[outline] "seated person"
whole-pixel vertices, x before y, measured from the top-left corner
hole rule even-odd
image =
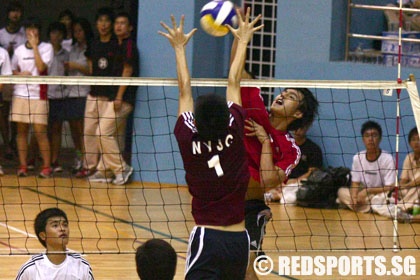
[[[407,12],[403,12],[403,29],[407,31],[420,31],[420,13]],[[384,10],[384,14],[386,18],[388,26],[388,31],[397,31],[399,24],[399,10]],[[403,8],[411,8],[420,9],[420,0],[403,0]],[[394,3],[389,4],[386,6],[393,7],[399,7],[401,1],[399,0]]]
[[[361,134],[366,150],[357,153],[353,158],[353,162],[351,170],[352,180],[350,188],[346,187],[341,187],[338,191],[338,202],[343,205],[356,212],[360,212],[367,213],[371,211],[377,212],[380,207],[386,206],[386,200],[382,199],[387,195],[389,191],[393,190],[396,176],[394,160],[391,154],[382,150],[380,146],[382,135],[382,129],[380,125],[373,121],[367,121],[362,125]]]
[[[293,169],[289,177],[287,184],[270,190],[265,195],[266,200],[271,201],[280,201],[282,203],[292,204],[296,202],[296,193],[298,189],[297,187],[301,181],[306,180],[313,171],[322,167],[323,163],[322,152],[319,146],[311,140],[307,138],[306,134],[310,127],[310,125],[303,128],[299,128],[293,132],[294,138],[296,143],[299,147],[301,152],[301,158],[298,165]]]
[[[401,210],[406,213],[410,213],[416,201],[418,201],[420,196],[420,142],[419,135],[417,127],[414,127],[409,133],[408,139],[412,152],[407,155],[404,161],[401,174],[400,181],[400,187],[398,206]],[[420,222],[420,215],[414,216],[408,216],[402,214],[398,217],[400,221],[411,222]]]

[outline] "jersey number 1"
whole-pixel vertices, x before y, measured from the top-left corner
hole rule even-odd
[[[209,169],[210,168],[214,168],[218,177],[222,177],[224,174],[222,167],[220,163],[220,160],[219,155],[214,155],[208,162]]]

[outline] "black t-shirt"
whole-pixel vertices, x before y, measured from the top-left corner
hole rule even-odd
[[[301,158],[298,165],[293,169],[289,177],[290,178],[297,178],[306,173],[310,167],[314,167],[321,168],[323,164],[322,152],[318,145],[314,143],[314,142],[307,138],[303,144],[299,146],[301,153]]]
[[[114,69],[114,76],[118,77],[122,76],[123,68],[125,63],[129,65],[133,68],[133,72],[132,77],[139,77],[139,52],[135,42],[132,38],[127,38],[122,41],[122,44],[117,47],[116,51]],[[136,98],[137,86],[128,86],[123,96],[123,100],[133,105],[134,106]]]
[[[116,40],[112,39],[107,42],[102,42],[98,39],[95,39],[88,47],[85,53],[86,57],[91,60],[92,64],[92,76],[107,77],[111,77],[115,76],[115,70],[116,52],[118,48],[118,44]],[[118,88],[117,86],[109,86],[91,85],[91,96],[100,96],[107,97],[111,100],[114,100],[116,96]]]

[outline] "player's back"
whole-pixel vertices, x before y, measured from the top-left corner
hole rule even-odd
[[[177,138],[184,164],[184,168],[186,172],[186,179],[190,192],[193,197],[192,206],[192,213],[197,224],[202,225],[209,225],[224,226],[238,223],[242,221],[244,217],[244,207],[245,195],[249,178],[247,159],[245,148],[243,143],[244,117],[244,112],[242,108],[235,104],[231,104],[230,110],[231,114],[230,120],[230,124],[227,135],[223,138],[215,142],[207,141],[203,141],[198,134],[194,122],[194,115],[190,112],[182,114],[178,120],[175,129],[175,134]]]

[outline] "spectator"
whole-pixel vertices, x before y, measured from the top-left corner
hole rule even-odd
[[[420,16],[419,18],[420,13],[407,12],[403,12],[403,27],[405,31],[420,31]],[[384,10],[384,14],[387,20],[388,27],[388,31],[398,31],[400,14],[399,10]],[[420,0],[403,0],[403,8],[411,8],[420,9]],[[389,4],[386,6],[393,7],[400,7],[400,0],[399,0],[394,3]]]
[[[6,16],[7,22],[5,27],[0,30],[0,45],[8,51],[10,60],[12,59],[15,49],[26,41],[25,31],[22,25],[22,18],[24,10],[22,4],[17,1],[10,1],[6,9],[7,14]],[[2,91],[2,100],[3,106],[0,117],[1,121],[4,125],[0,127],[1,133],[4,139],[5,153],[5,157],[9,159],[13,159],[16,148],[16,124],[8,121],[13,93],[13,84],[5,84]]]
[[[398,213],[398,217],[399,221],[406,222],[420,222],[420,215],[413,216],[409,214],[412,210],[415,203],[419,201],[420,197],[420,140],[418,131],[417,127],[410,130],[408,138],[409,144],[412,150],[406,157],[403,164],[402,171],[400,179],[400,185],[397,204],[400,209]]]
[[[373,121],[367,121],[362,125],[361,132],[362,137],[366,150],[357,153],[353,158],[352,171],[351,170],[352,180],[350,188],[344,186],[338,190],[338,202],[354,211],[366,213],[372,210],[376,212],[378,208],[382,208],[384,202],[383,198],[389,191],[394,189],[395,182],[396,178],[395,165],[392,155],[384,151],[380,148],[380,144],[382,137],[382,129],[380,125]]]
[[[69,52],[70,52],[72,44],[73,44],[73,25],[75,17],[73,13],[68,9],[67,9],[59,13],[58,21],[64,24],[66,29],[66,36],[63,38],[62,47]]]
[[[301,157],[299,163],[292,171],[286,184],[282,184],[281,186],[271,190],[265,194],[266,200],[269,201],[279,201],[286,204],[294,204],[296,201],[296,193],[301,182],[301,181],[306,180],[313,171],[322,167],[323,163],[322,152],[319,146],[307,137],[307,132],[310,126],[306,126],[308,127],[300,128],[294,131],[293,135],[296,143],[299,147],[301,152]]]
[[[404,208],[411,209],[416,200],[419,200],[420,194],[420,140],[418,130],[415,126],[409,133],[408,139],[412,152],[407,155],[405,159],[403,164],[402,171],[400,179],[400,196],[402,204],[404,204]]]
[[[83,168],[82,154],[84,153],[83,132],[83,124],[86,101],[86,97],[90,90],[90,86],[76,85],[67,85],[65,95],[66,97],[64,107],[70,125],[71,133],[75,149],[76,155],[73,166],[73,174],[78,172]],[[69,56],[69,61],[64,63],[69,76],[82,76],[89,75],[89,69],[85,52],[93,37],[93,32],[90,24],[86,18],[76,18],[73,24],[73,33],[74,41]]]
[[[246,53],[246,48],[254,32],[262,28],[262,25],[254,27],[261,15],[249,23],[249,8],[244,19],[237,11],[239,19],[238,29],[229,28],[239,42],[228,76],[228,85],[225,98],[215,94],[209,94],[199,97],[195,104],[192,95],[190,75],[186,57],[186,46],[196,30],[196,28],[184,35],[184,17],[182,16],[178,27],[174,17],[171,16],[172,28],[161,22],[167,33],[158,32],[163,36],[168,39],[175,52],[179,87],[179,97],[178,118],[174,131],[184,164],[189,190],[193,197],[192,204],[192,212],[196,225],[190,235],[186,268],[185,279],[244,279],[249,259],[249,239],[245,226],[244,218],[245,197],[249,176],[244,143],[244,127],[245,111],[242,107],[240,88],[241,75]]]
[[[25,31],[22,25],[22,18],[24,10],[22,4],[18,1],[11,1],[6,9],[7,13],[7,22],[5,27],[0,30],[0,45],[8,51],[10,58],[12,58],[15,49],[26,41],[26,36]]]
[[[49,110],[49,133],[51,144],[51,159],[52,165],[51,165],[53,172],[63,172],[62,166],[59,164],[58,160],[61,147],[62,129],[63,121],[67,119],[65,113],[64,107],[65,97],[65,89],[66,85],[49,85],[48,88]],[[60,22],[54,22],[49,25],[47,35],[48,33],[49,40],[53,47],[54,51],[54,57],[50,67],[48,69],[48,74],[52,76],[63,76],[66,74],[65,67],[65,62],[69,60],[69,53],[63,48],[61,43],[66,35],[66,28],[64,24]]]
[[[116,17],[114,25],[114,32],[118,41],[118,50],[116,56],[116,60],[117,62],[115,67],[116,71],[115,76],[132,77],[139,77],[139,53],[135,42],[131,36],[133,26],[129,14],[125,12],[121,12]],[[131,134],[126,134],[127,121],[131,122],[129,127],[132,127],[133,120],[132,115],[127,119],[135,107],[137,86],[120,86],[118,90],[117,96],[114,102],[116,105],[116,110],[119,111],[119,116],[117,119],[117,135],[119,146],[125,160],[130,160],[131,148]],[[126,141],[129,146],[126,146]]]
[[[47,178],[51,176],[52,172],[50,165],[50,146],[47,134],[48,114],[47,85],[26,85],[22,84],[14,86],[14,94],[10,120],[17,123],[17,143],[20,166],[17,173],[18,176],[27,176],[27,163],[28,143],[29,125],[32,125],[38,144],[43,162],[43,167],[39,175],[41,178]],[[31,76],[47,75],[48,69],[51,65],[54,55],[52,44],[41,42],[39,38],[41,27],[39,20],[35,18],[29,18],[25,24],[25,30],[28,41],[16,49],[12,61],[12,69],[14,75],[33,75]]]
[[[46,253],[32,256],[19,270],[16,280],[35,279],[74,279],[89,280],[94,279],[92,270],[87,260],[77,253],[71,253],[67,251],[67,246],[69,241],[70,231],[68,224],[68,219],[66,213],[60,209],[56,208],[49,208],[40,212],[35,219],[34,227],[36,235],[39,241],[46,249]]]
[[[12,75],[12,71],[8,52],[4,49],[0,47],[0,75]],[[3,129],[8,126],[6,124],[7,122],[5,118],[0,117],[0,127]],[[3,141],[4,143],[8,143],[8,139],[6,135],[2,133]],[[4,108],[3,104],[0,104],[0,115],[2,115],[2,111]],[[0,166],[0,176],[4,175],[4,172],[1,165]],[[0,98],[3,87],[3,84],[0,83]]]
[[[121,114],[122,102],[121,89],[126,87],[106,86],[92,86],[91,93],[87,96],[84,127],[84,134],[86,161],[86,175],[96,168],[96,172],[87,179],[92,182],[108,182],[112,181],[113,184],[120,185],[126,184],[132,174],[134,169],[124,161],[118,144],[116,123]],[[101,8],[98,12],[96,18],[96,23],[99,34],[99,39],[93,41],[86,53],[90,67],[93,76],[113,76],[118,65],[116,59],[119,48],[117,40],[113,39],[113,28],[114,16],[113,11],[109,8]],[[97,148],[99,138],[99,142],[101,162],[102,163],[98,164]],[[105,171],[110,170],[116,178],[111,179]]]
[[[141,280],[173,280],[176,270],[177,260],[177,255],[173,247],[167,242],[163,240],[159,239],[150,239],[142,245],[137,248],[136,253],[135,259],[136,263],[136,267],[138,275]]]

